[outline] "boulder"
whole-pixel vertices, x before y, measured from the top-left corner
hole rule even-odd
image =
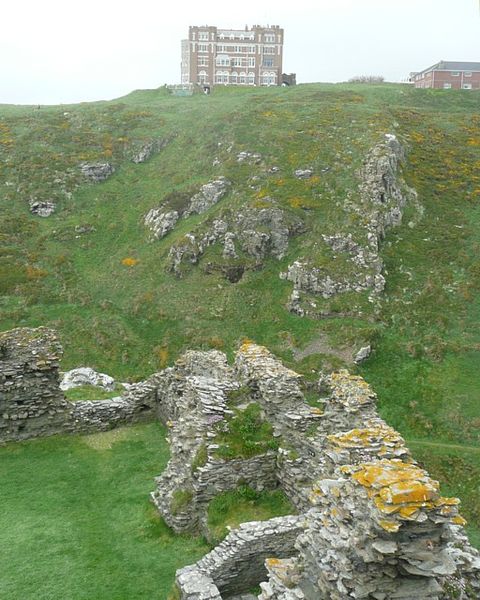
[[[60,385],[60,389],[64,391],[73,388],[85,385],[89,385],[101,388],[107,391],[113,391],[115,386],[115,380],[107,374],[99,373],[88,367],[80,367],[64,373]]]

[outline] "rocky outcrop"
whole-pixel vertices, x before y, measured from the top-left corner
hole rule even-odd
[[[51,201],[32,199],[29,203],[30,208],[30,212],[35,215],[41,217],[48,217],[55,212],[56,206],[55,202]]]
[[[98,162],[96,163],[84,163],[81,167],[81,172],[85,178],[92,182],[96,183],[101,182],[105,180],[109,177],[115,172],[115,168],[108,162]]]
[[[400,175],[400,166],[404,158],[404,149],[394,135],[387,134],[384,141],[372,148],[358,174],[359,182],[358,192],[344,202],[344,210],[351,215],[355,215],[355,232],[349,231],[338,232],[332,235],[323,235],[323,242],[336,254],[342,256],[352,265],[343,272],[339,272],[333,259],[331,269],[317,267],[309,262],[308,258],[300,258],[289,266],[286,273],[280,276],[293,283],[293,291],[288,305],[290,310],[302,316],[309,314],[314,315],[319,313],[315,297],[328,299],[338,294],[368,292],[372,301],[384,291],[385,279],[383,273],[383,262],[379,255],[379,248],[387,230],[401,223],[403,211],[408,201],[416,199],[415,192],[406,186]]]
[[[183,208],[179,209],[174,209],[170,207],[168,203],[152,209],[148,212],[144,219],[145,226],[150,229],[153,239],[160,239],[173,229],[180,218],[187,218],[193,214],[202,214],[208,210],[224,197],[228,190],[230,183],[225,177],[220,177],[203,185],[197,193],[193,195]]]
[[[107,391],[113,391],[115,387],[115,380],[107,374],[100,373],[89,367],[78,367],[80,368],[73,369],[64,373],[60,382],[60,389],[64,391],[77,387],[85,385],[88,385],[100,388]]]
[[[170,141],[170,138],[166,138],[162,139],[156,139],[141,143],[134,144],[132,148],[130,148],[128,153],[131,161],[136,164],[144,163],[148,160],[155,154],[159,152],[167,146]]]
[[[241,254],[247,260],[253,260],[256,266],[268,257],[279,259],[283,258],[288,248],[289,240],[294,236],[305,231],[305,226],[302,220],[295,215],[280,207],[274,199],[267,197],[262,199],[262,203],[268,205],[263,207],[247,206],[235,211],[225,211],[216,219],[199,227],[197,231],[188,234],[170,249],[169,258],[169,270],[180,276],[182,272],[182,265],[197,264],[209,246],[218,243],[223,245],[223,258],[236,260]]]

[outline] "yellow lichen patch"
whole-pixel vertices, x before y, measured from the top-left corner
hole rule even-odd
[[[430,501],[436,499],[438,495],[438,489],[429,482],[411,481],[400,481],[380,490],[380,497],[386,502],[390,504],[398,504],[424,502]]]
[[[406,519],[409,519],[416,516],[419,512],[419,507],[418,507],[414,505],[409,505],[411,506],[407,506],[401,507],[399,512],[400,516]]]
[[[458,498],[452,497],[440,497],[439,499],[435,501],[435,506],[455,506],[460,504],[460,500]]]
[[[468,523],[467,522],[464,518],[459,515],[457,515],[451,519],[451,522],[454,524],[464,526]]]
[[[353,480],[366,488],[368,497],[372,499],[377,509],[381,515],[394,515],[400,525],[402,520],[416,520],[419,516],[420,512],[435,511],[438,516],[456,519],[458,499],[454,498],[444,498],[439,495],[439,485],[437,481],[431,479],[426,472],[416,465],[411,463],[404,463],[397,459],[392,459],[352,466],[343,471],[350,474]],[[386,521],[380,518],[378,523]]]
[[[279,565],[281,561],[277,558],[267,558],[265,561],[267,567],[273,567]]]
[[[356,428],[346,432],[327,436],[332,445],[342,448],[356,448],[360,447],[365,448],[382,445],[377,454],[384,454],[388,452],[406,450],[404,447],[404,441],[398,432],[379,420],[372,420],[367,423],[368,427],[360,429]]]
[[[397,522],[393,521],[385,520],[379,520],[378,523],[384,530],[390,533],[394,533],[398,532],[399,529],[401,524]]]

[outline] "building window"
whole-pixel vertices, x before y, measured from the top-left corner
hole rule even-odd
[[[271,54],[269,55],[275,54],[275,47],[273,46],[264,46],[263,49],[263,54]]]
[[[224,71],[217,71],[216,74],[215,78],[215,82],[218,84],[227,84],[229,80],[229,76],[228,72]]]
[[[207,82],[207,75],[206,71],[203,71],[203,70],[198,73],[198,83],[203,84]]]
[[[472,77],[472,71],[465,71],[464,73],[464,77]]]
[[[198,66],[208,66],[208,57],[206,56],[199,56],[198,61]]]
[[[208,45],[206,44],[198,44],[198,51],[201,52],[208,52]]]
[[[255,57],[249,57],[248,60],[248,67],[255,67]]]
[[[276,84],[276,73],[274,72],[263,72],[262,77],[261,84],[267,86]]]
[[[450,89],[452,88],[452,84],[450,83],[444,83],[443,86],[444,89]]]
[[[208,41],[209,37],[208,32],[199,32],[199,40],[202,41]]]
[[[230,76],[230,83],[233,84],[237,84],[238,80],[238,73],[235,71],[233,71]]]
[[[253,72],[249,72],[248,74],[247,83],[250,85],[254,85],[255,83],[255,75]]]
[[[472,89],[472,84],[470,83],[465,83],[462,85],[462,89],[463,89],[467,90]]]
[[[275,42],[275,35],[273,34],[265,34],[265,42],[267,42],[271,43]]]
[[[246,84],[246,74],[245,72],[241,72],[239,78],[239,83],[242,84]]]
[[[460,72],[458,71],[453,71],[452,70],[451,75],[456,77],[460,76]]]
[[[230,59],[228,55],[218,55],[216,58],[216,65],[219,66],[230,66]]]
[[[262,62],[262,66],[265,67],[273,67],[274,65],[274,59],[269,57],[264,57]]]

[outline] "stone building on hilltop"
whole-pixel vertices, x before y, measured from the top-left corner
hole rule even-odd
[[[181,84],[197,84],[205,86],[216,85],[267,86],[284,84],[282,73],[284,30],[277,25],[264,27],[259,25],[255,25],[250,28],[246,26],[244,30],[222,29],[212,26],[190,26],[188,38],[182,41]],[[291,85],[291,80],[285,81],[285,85]]]

